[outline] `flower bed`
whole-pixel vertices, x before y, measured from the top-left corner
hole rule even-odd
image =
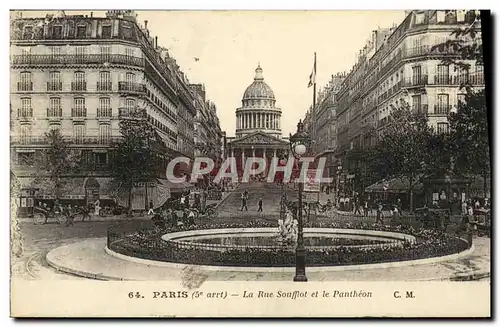
[[[113,228],[112,232],[108,231],[108,247],[115,252],[144,259],[179,263],[224,266],[273,267],[291,267],[295,265],[295,253],[293,249],[279,248],[271,249],[247,248],[231,249],[224,251],[211,250],[206,248],[188,247],[180,247],[174,242],[164,241],[160,237],[166,233],[187,230],[203,229],[277,227],[271,222],[251,222],[247,224],[238,224],[200,225],[188,228],[171,228],[164,230],[145,228],[130,232],[130,228],[123,228],[124,232],[120,234],[120,228]],[[425,229],[418,229],[408,226],[391,227],[359,222],[355,223],[325,223],[305,224],[305,227],[326,228],[340,228],[397,232],[415,236],[417,241],[413,243],[403,242],[395,246],[391,245],[380,244],[375,247],[364,247],[356,248],[340,246],[334,248],[307,250],[306,261],[308,266],[332,266],[366,264],[400,261],[414,260],[448,255],[466,250],[470,246],[467,242],[457,237],[437,231]]]

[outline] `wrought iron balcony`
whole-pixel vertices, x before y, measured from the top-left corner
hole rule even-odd
[[[80,64],[84,65],[93,64],[102,64],[106,63],[113,64],[120,64],[140,67],[144,67],[144,58],[118,54],[96,54],[74,55],[45,55],[29,54],[27,55],[14,55],[12,58],[11,65],[43,65],[52,64],[57,65]]]
[[[33,82],[18,82],[17,85],[17,90],[20,91],[33,91]]]
[[[413,113],[418,114],[428,114],[428,104],[417,104],[419,105],[414,105],[412,108]]]
[[[106,92],[112,91],[112,82],[97,82],[97,91]]]
[[[135,93],[145,93],[145,88],[144,84],[132,82],[124,81],[120,81],[118,84],[118,89],[120,92]]]
[[[17,117],[23,119],[28,118],[32,118],[33,116],[33,108],[18,108],[17,113]]]
[[[403,85],[406,87],[413,87],[424,86],[428,84],[428,75],[416,75],[411,78],[408,78],[404,80]]]
[[[56,108],[47,108],[47,117],[50,118],[62,118],[62,108],[60,107]]]
[[[146,118],[146,113],[144,110],[133,108],[119,108],[119,115],[117,115],[121,118],[130,118],[141,119]]]
[[[47,91],[51,92],[56,91],[62,91],[62,82],[47,82]]]
[[[97,117],[100,118],[111,118],[112,116],[112,108],[98,108],[97,111]]]
[[[439,115],[448,115],[450,111],[452,106],[450,105],[442,105],[437,104],[434,108],[434,114]]]
[[[72,108],[71,113],[72,118],[85,118],[87,115],[87,109],[85,108]]]
[[[72,82],[71,85],[71,90],[74,91],[86,91],[87,89],[87,83],[83,81],[79,81],[81,82]]]

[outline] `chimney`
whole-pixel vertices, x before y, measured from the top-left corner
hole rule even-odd
[[[146,20],[144,21],[145,27],[146,30],[148,25],[148,20]]]
[[[155,43],[154,47],[157,48],[158,48],[158,36],[155,36]]]
[[[93,15],[93,12],[90,12],[90,16],[92,19]]]

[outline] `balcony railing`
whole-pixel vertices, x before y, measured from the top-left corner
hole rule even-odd
[[[98,108],[97,111],[97,117],[100,118],[108,118],[112,117],[112,108]]]
[[[62,117],[62,108],[47,108],[47,117],[50,118],[58,118]]]
[[[18,108],[17,113],[17,117],[20,118],[29,118],[33,117],[33,108]]]
[[[17,85],[17,90],[20,91],[33,91],[33,82],[18,82]]]
[[[118,90],[123,92],[138,93],[145,93],[145,88],[144,84],[132,82],[122,81],[121,80],[118,84]]]
[[[87,115],[87,109],[85,108],[72,108],[71,112],[71,116],[74,118],[85,118]]]
[[[428,104],[416,104],[418,105],[414,105],[412,108],[413,113],[418,114],[428,114]]]
[[[425,86],[427,83],[428,85],[428,75],[417,75],[410,78],[408,78],[404,80],[403,85],[406,87]]]
[[[97,82],[97,91],[112,91],[112,82]]]
[[[87,89],[87,83],[83,81],[79,82],[72,82],[71,85],[71,90],[74,91],[86,91]]]
[[[74,64],[81,64],[85,65],[90,64],[102,64],[106,63],[115,64],[121,64],[140,67],[144,67],[144,59],[142,58],[125,55],[115,54],[98,54],[76,55],[41,55],[32,54],[28,55],[13,55],[11,63],[13,65],[36,65],[57,64],[61,65]]]
[[[451,109],[451,105],[441,105],[437,104],[439,105],[435,105],[434,110],[434,114],[441,115],[448,115]]]
[[[451,79],[449,75],[435,75],[434,78],[434,85],[450,85],[451,83]]]
[[[47,91],[62,91],[62,82],[47,82]]]
[[[88,145],[109,145],[115,142],[117,142],[122,138],[119,136],[63,136],[63,139],[71,144]],[[48,139],[43,136],[11,136],[11,144],[30,145],[48,145]]]
[[[138,118],[136,119],[142,118],[146,118],[146,113],[142,110],[137,109],[133,108],[119,108],[119,117],[130,118]]]

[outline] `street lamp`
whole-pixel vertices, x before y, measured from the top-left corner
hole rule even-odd
[[[338,160],[337,165],[337,175],[336,192],[335,196],[336,198],[336,203],[337,207],[338,207],[340,184],[340,178],[342,170],[342,164],[340,160]]]
[[[281,191],[280,210],[280,219],[284,221],[285,213],[286,194],[284,191],[284,178],[282,178],[280,184]],[[281,166],[285,166],[287,162],[287,160],[288,154],[286,150],[282,153],[281,152],[279,163]]]
[[[293,280],[296,282],[307,282],[307,279],[305,269],[305,259],[306,253],[303,241],[303,228],[302,203],[303,181],[300,180],[300,176],[299,174],[298,206],[298,232],[296,252],[296,272]],[[290,150],[293,155],[299,162],[301,167],[300,158],[307,152],[307,148],[310,144],[310,139],[308,134],[304,130],[304,125],[301,120],[297,125],[297,132],[289,137],[290,143]]]

